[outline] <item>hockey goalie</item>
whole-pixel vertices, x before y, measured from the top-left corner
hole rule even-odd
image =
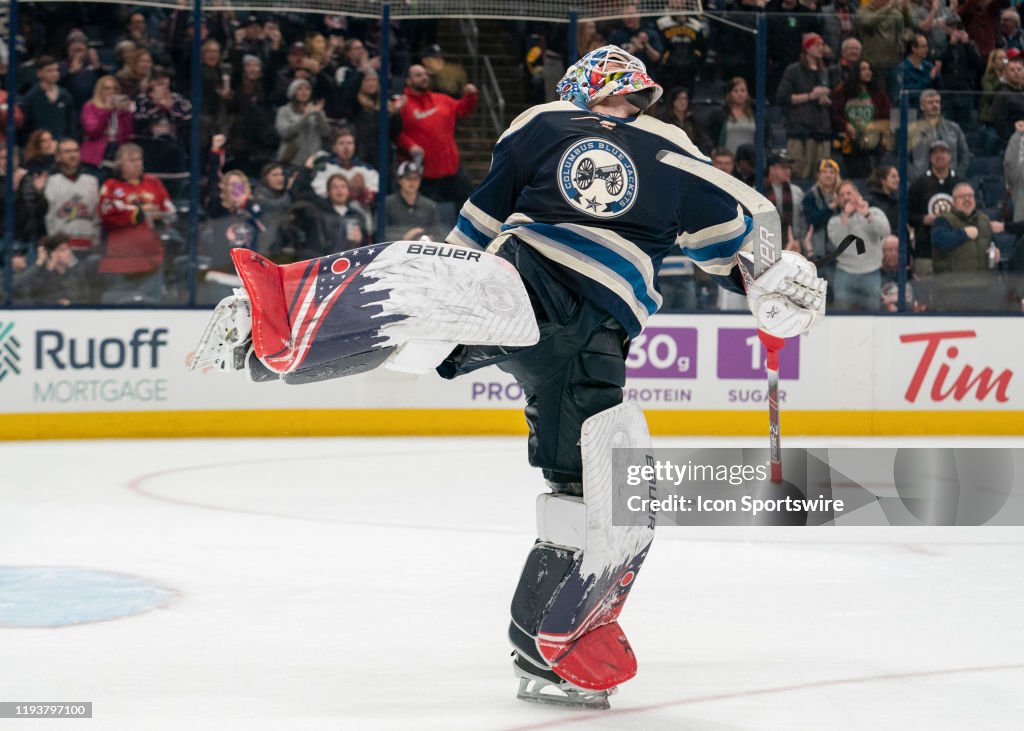
[[[514,377],[525,393],[529,463],[541,470],[548,489],[537,498],[537,535],[512,598],[509,632],[520,699],[590,708],[608,708],[608,696],[637,673],[637,660],[618,619],[653,539],[654,526],[620,527],[611,525],[611,455],[613,447],[651,448],[643,411],[622,399],[628,346],[662,302],[655,284],[662,261],[676,246],[725,287],[745,294],[761,329],[783,339],[807,330],[824,315],[825,284],[803,257],[785,252],[766,272],[744,285],[739,252],[752,249],[753,223],[736,198],[699,173],[711,167],[682,131],[643,114],[662,94],[639,60],[613,46],[591,51],[569,68],[557,87],[561,100],[526,110],[497,141],[489,173],[460,211],[456,225],[444,242],[390,242],[278,267],[251,250],[233,249],[232,257],[244,287],[218,305],[191,362],[191,368],[244,373],[253,381],[315,382],[382,367],[454,378],[493,364]],[[694,162],[697,173],[662,162],[665,150]]]

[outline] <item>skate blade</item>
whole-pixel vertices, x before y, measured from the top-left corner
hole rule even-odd
[[[214,310],[196,349],[189,358],[188,367],[190,371],[213,369],[224,371],[235,371],[244,369],[249,337],[251,330],[251,316],[248,299],[232,296],[221,301]]]
[[[556,685],[544,679],[521,676],[517,698],[529,702],[588,710],[610,710],[609,696],[616,690],[604,691],[591,691]]]

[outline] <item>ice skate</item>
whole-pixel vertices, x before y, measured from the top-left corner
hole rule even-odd
[[[246,366],[246,355],[251,345],[251,334],[252,322],[250,301],[245,289],[234,289],[234,295],[224,298],[214,310],[197,347],[190,358],[189,370],[205,370],[211,368],[226,372],[243,370]]]
[[[517,697],[524,701],[591,710],[606,710],[610,708],[608,697],[616,692],[617,688],[599,691],[585,690],[574,685],[558,676],[554,671],[538,666],[518,653],[514,653],[514,671],[519,681]]]

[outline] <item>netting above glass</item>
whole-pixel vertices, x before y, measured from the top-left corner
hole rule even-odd
[[[415,18],[491,18],[529,20],[567,21],[570,11],[575,10],[580,19],[597,19],[621,17],[628,15],[656,16],[665,14],[667,7],[676,13],[701,13],[701,0],[639,0],[626,4],[618,0],[581,0],[571,3],[558,0],[394,0],[389,2],[392,19]],[[385,3],[379,0],[205,0],[202,7],[207,11],[287,12],[310,13],[366,17],[381,17]],[[191,7],[191,3],[174,0],[143,0],[139,2],[112,0],[100,0],[119,4],[142,5],[180,9]]]

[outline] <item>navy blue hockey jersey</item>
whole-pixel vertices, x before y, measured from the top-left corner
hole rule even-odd
[[[635,337],[662,302],[655,285],[660,265],[675,243],[701,268],[714,275],[729,275],[736,252],[749,243],[752,223],[731,196],[704,180],[657,161],[656,155],[663,148],[707,161],[681,130],[644,115],[623,119],[607,117],[562,101],[536,106],[520,115],[496,143],[489,173],[461,210],[456,226],[447,237],[448,242],[497,251],[510,233],[544,256],[553,276],[613,315]]]

